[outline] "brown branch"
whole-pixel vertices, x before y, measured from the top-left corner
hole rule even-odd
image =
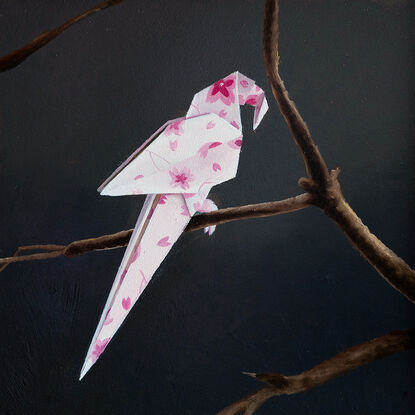
[[[311,206],[312,202],[312,196],[306,193],[279,201],[268,202],[228,208],[208,213],[198,215],[193,217],[185,230],[187,232],[195,231],[213,225],[217,225],[239,220],[272,216],[296,211]],[[87,239],[75,241],[67,245],[35,245],[18,248],[13,257],[0,258],[0,264],[4,264],[0,269],[0,273],[9,263],[32,260],[39,260],[53,258],[62,255],[70,258],[79,255],[89,252],[100,250],[119,248],[127,245],[134,229],[131,229],[113,234]],[[19,256],[19,252],[26,250],[43,250],[47,252]]]
[[[279,73],[278,34],[278,16],[279,4],[278,0],[266,0],[263,39],[263,47],[264,63],[268,78],[275,98],[303,157],[308,177],[299,179],[299,185],[313,196],[313,203],[319,207],[338,225],[361,254],[378,272],[385,280],[411,301],[415,303],[415,271],[408,264],[385,245],[374,235],[369,230],[344,199],[338,179],[340,169],[336,169],[329,172],[325,161],[313,140],[310,131],[301,116],[295,104],[290,98]]]
[[[15,67],[21,63],[31,55],[54,39],[64,31],[73,25],[97,12],[122,2],[124,0],[109,0],[100,3],[79,15],[67,21],[58,27],[48,31],[44,32],[35,38],[29,43],[22,47],[1,58],[0,59],[0,72],[6,71]]]
[[[217,415],[231,415],[240,414],[251,415],[266,401],[272,397],[282,395],[289,395],[303,392],[319,386],[333,379],[364,365],[386,357],[395,353],[415,348],[415,328],[410,330],[394,331],[380,337],[350,348],[323,362],[311,369],[300,374],[291,376],[287,376],[277,373],[267,373],[263,374],[249,373],[244,373],[258,380],[267,383],[269,386],[247,396],[220,411]]]

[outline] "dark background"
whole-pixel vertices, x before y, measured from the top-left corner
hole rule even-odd
[[[0,414],[211,414],[260,386],[240,371],[278,371],[285,374],[298,373],[348,347],[393,330],[411,327],[414,311],[407,300],[382,280],[351,246],[336,226],[317,209],[310,208],[293,214],[221,225],[210,239],[200,231],[184,235],[171,252],[110,346],[82,382],[77,381],[84,357],[123,254],[123,249],[58,259],[10,265],[0,276]],[[297,179],[305,173],[302,161],[269,90],[263,67],[261,49],[263,2],[255,0],[200,1],[126,1],[76,25],[14,70],[0,74],[0,255],[11,256],[17,246],[38,243],[64,243],[133,227],[145,197],[103,198],[96,191],[97,186],[136,148],[166,120],[183,115],[195,93],[236,69],[256,80],[268,95],[271,109],[256,133],[251,131],[252,111],[243,107],[244,145],[237,178],[214,188],[211,195],[220,207],[275,200],[298,194]],[[282,75],[330,167],[342,166],[341,180],[346,197],[365,223],[392,249],[413,265],[414,207],[414,76],[414,2],[332,1],[289,1],[281,1],[280,46]],[[414,357],[408,351],[367,366],[302,395],[277,398],[266,403],[259,414],[409,414],[415,411]],[[0,4],[0,56],[20,47],[35,36],[94,5],[96,0],[46,1],[2,0]]]

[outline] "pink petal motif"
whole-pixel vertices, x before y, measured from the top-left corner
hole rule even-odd
[[[93,363],[95,363],[101,354],[102,354],[110,340],[111,340],[111,338],[107,338],[103,340],[100,340],[99,337],[96,341],[94,349],[92,352],[91,357]]]
[[[181,215],[185,216],[190,217],[190,214],[188,209],[186,205],[182,205],[181,208],[182,210]]]
[[[257,102],[257,98],[259,98],[255,95],[251,95],[247,97],[246,104],[253,105],[251,106],[256,106]]]
[[[194,178],[189,169],[185,167],[184,167],[179,171],[176,167],[169,171],[169,172],[171,179],[170,185],[173,187],[177,187],[178,186],[185,190],[189,188],[189,182],[193,181],[195,179]]]
[[[187,199],[192,197],[197,193],[183,193],[184,198]]]
[[[249,81],[244,80],[240,81],[240,84],[243,85],[241,86],[245,88],[248,87],[249,83],[247,82]]]
[[[221,168],[220,164],[216,163],[215,164],[214,162],[212,167],[215,172],[219,170],[221,170]]]
[[[240,149],[242,145],[242,138],[237,138],[237,139],[230,141],[227,143],[231,148],[235,149],[240,150]]]
[[[210,120],[206,127],[206,129],[210,129],[214,128],[216,124],[211,120],[211,122]]]
[[[207,157],[208,151],[209,150],[218,146],[222,144],[221,142],[211,142],[204,144],[198,151],[199,155],[204,159]]]
[[[112,323],[113,319],[109,314],[110,310],[111,312],[111,307],[107,312],[106,317],[103,324],[106,325],[108,325]]]
[[[224,104],[228,106],[235,102],[235,96],[232,91],[235,87],[235,76],[231,75],[224,79],[221,79],[210,87],[207,94],[206,102],[213,103],[220,99]]]
[[[227,113],[227,110],[226,112],[223,108],[219,113],[219,116],[222,118],[226,117]]]
[[[176,122],[169,125],[167,127],[165,131],[165,135],[169,136],[172,134],[179,136],[183,134],[184,130],[183,129],[183,120],[179,120],[181,121],[176,121]]]
[[[160,199],[159,200],[158,204],[164,205],[165,204],[167,199],[166,195],[161,195]]]
[[[135,262],[139,257],[141,252],[141,244],[139,244],[136,249],[132,258],[131,263]]]
[[[123,298],[122,303],[122,307],[126,310],[128,310],[131,306],[131,301],[130,297],[126,297],[128,298]]]
[[[240,129],[239,125],[236,121],[232,121],[230,124],[235,127],[235,128]]]
[[[144,176],[140,174],[136,176],[135,175],[134,180],[136,180],[140,179],[144,177]]]
[[[173,141],[170,141],[169,144],[170,148],[173,152],[174,151],[177,149],[178,143],[177,139]]]
[[[167,240],[169,240],[169,236],[166,236],[164,237],[158,241],[157,245],[161,247],[166,247],[171,245],[171,243]]]

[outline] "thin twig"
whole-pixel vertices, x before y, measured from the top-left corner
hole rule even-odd
[[[95,13],[102,10],[115,5],[123,1],[124,0],[109,0],[100,3],[79,15],[71,19],[54,29],[44,32],[32,40],[32,41],[21,48],[14,51],[0,59],[0,72],[6,71],[15,67],[21,63],[31,55],[54,39],[64,31],[73,25]]]
[[[289,395],[303,392],[319,386],[335,378],[345,374],[355,369],[367,364],[386,357],[398,352],[409,350],[415,348],[415,329],[393,331],[385,335],[356,346],[350,348],[323,362],[309,370],[297,375],[287,376],[277,373],[266,373],[262,374],[250,373],[244,372],[248,375],[269,385],[262,389],[245,397],[220,411],[217,415],[230,415],[241,414],[248,415],[252,414],[266,401],[272,397],[282,395]]]
[[[403,260],[378,239],[364,224],[348,204],[343,196],[338,178],[340,172],[338,168],[329,172],[325,161],[313,140],[310,131],[301,116],[295,104],[290,98],[279,73],[278,34],[278,16],[279,4],[278,0],[266,0],[264,24],[263,45],[264,63],[268,78],[275,98],[288,125],[292,135],[300,150],[307,170],[308,178],[301,178],[299,182],[300,186],[313,196],[313,203],[319,207],[338,225],[361,254],[378,272],[386,281],[411,301],[415,303],[415,271]]]
[[[185,230],[187,232],[195,231],[213,225],[217,225],[239,220],[272,216],[296,211],[311,206],[312,202],[312,196],[306,193],[279,201],[268,202],[228,208],[208,213],[201,214],[193,217]],[[79,240],[75,241],[67,245],[34,245],[26,247],[20,247],[13,257],[4,258],[0,258],[0,264],[4,264],[0,272],[10,263],[32,260],[39,260],[57,257],[61,255],[71,258],[75,256],[94,251],[119,248],[127,245],[134,229],[131,229],[113,234],[100,236],[101,237]],[[18,256],[19,252],[25,250],[36,250],[50,251],[48,252]]]

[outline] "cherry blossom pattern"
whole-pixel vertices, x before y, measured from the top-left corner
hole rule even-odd
[[[169,236],[166,236],[164,237],[158,241],[157,245],[161,247],[166,247],[171,245],[171,243],[169,241]]]
[[[235,128],[239,130],[240,128],[239,124],[235,121],[231,121],[230,124],[235,127]]]
[[[204,159],[206,158],[209,150],[218,146],[222,144],[221,142],[210,142],[205,144],[198,150],[198,154]]]
[[[189,182],[193,181],[195,179],[194,178],[191,172],[188,168],[184,167],[180,170],[174,168],[171,170],[169,172],[171,179],[170,185],[173,187],[178,187],[178,186],[185,190],[189,188]]]
[[[219,163],[213,163],[212,167],[213,171],[217,172],[219,170],[220,172],[221,168],[221,167]]]
[[[225,118],[227,115],[227,110],[226,112],[223,108],[219,113],[219,115],[221,118]]]
[[[140,179],[144,177],[142,174],[140,174],[136,176],[135,175],[134,180],[136,180]]]
[[[253,106],[256,106],[258,102],[258,96],[256,95],[249,95],[246,100],[245,103]]]
[[[183,126],[183,120],[180,120],[168,125],[165,131],[165,135],[168,136],[172,135],[173,134],[177,136],[181,136],[182,135],[184,131]]]
[[[110,337],[102,340],[98,339],[100,338],[97,339],[93,350],[91,356],[93,363],[95,363],[99,357],[104,351],[111,338]]]
[[[178,144],[178,140],[177,139],[173,141],[170,141],[169,144],[170,148],[173,152],[174,151],[177,149]]]
[[[240,150],[240,149],[242,145],[242,137],[239,137],[238,139],[232,140],[227,143],[232,149]]]
[[[123,298],[122,301],[122,306],[125,310],[129,310],[131,306],[131,298],[129,297],[125,298]]]
[[[245,88],[248,87],[249,84],[247,80],[243,80],[241,81],[240,82],[241,86]]]
[[[182,205],[181,207],[182,211],[181,210],[181,215],[189,217],[191,216],[188,209],[186,205]]]
[[[233,75],[231,75],[226,78],[220,80],[212,85],[209,89],[207,95],[206,101],[210,103],[214,103],[220,99],[225,105],[229,106],[235,102],[235,96],[232,90],[235,88],[235,79]]]
[[[159,200],[158,204],[162,205],[166,204],[167,197],[165,196],[167,195],[161,195],[160,199]]]
[[[206,129],[211,129],[215,127],[216,126],[215,122],[211,120],[211,122],[210,120],[206,126]]]
[[[111,308],[107,310],[106,317],[104,321],[103,325],[108,325],[112,323],[113,319],[110,315]]]

